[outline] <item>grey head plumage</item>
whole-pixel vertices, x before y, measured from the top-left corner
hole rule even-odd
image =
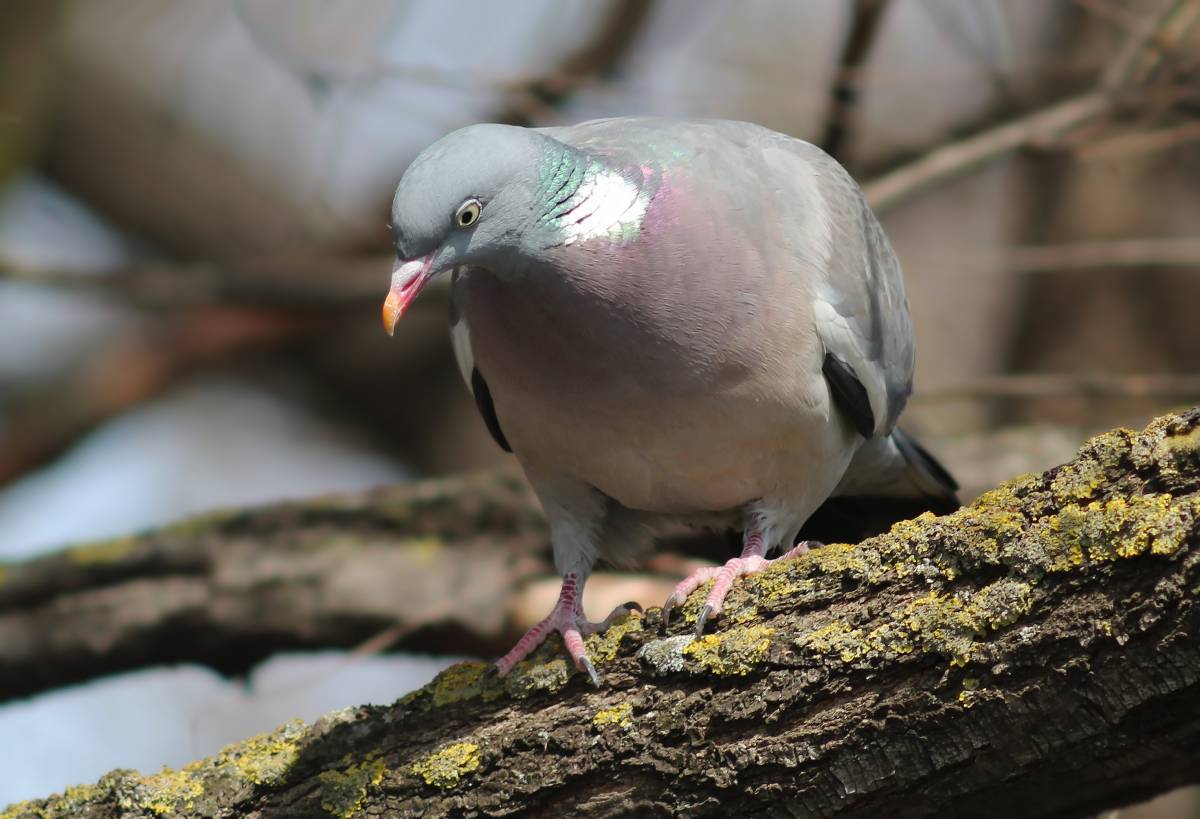
[[[433,266],[442,269],[484,261],[500,253],[509,253],[527,228],[538,165],[545,138],[533,131],[507,125],[485,124],[459,129],[430,146],[415,159],[396,189],[392,209],[392,226],[397,255],[404,261],[438,250]],[[464,224],[459,208],[473,200],[481,206],[477,222]]]

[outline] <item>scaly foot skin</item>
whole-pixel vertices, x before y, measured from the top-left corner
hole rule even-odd
[[[697,620],[695,631],[697,637],[702,635],[708,619],[720,612],[724,601],[737,577],[761,572],[776,561],[789,559],[805,553],[812,547],[821,545],[813,541],[803,541],[778,558],[770,559],[763,557],[761,539],[753,535],[747,537],[745,547],[740,557],[730,559],[722,566],[702,567],[691,574],[677,585],[663,606],[663,627],[668,627],[672,610],[680,606],[692,592],[710,580],[716,579]]]
[[[505,677],[519,661],[524,659],[541,645],[551,632],[556,631],[561,634],[564,645],[577,669],[587,673],[593,685],[599,687],[599,679],[593,664],[587,656],[582,639],[584,635],[604,631],[614,622],[634,610],[641,612],[643,607],[632,601],[616,607],[605,620],[598,623],[589,621],[585,618],[578,597],[578,582],[575,574],[566,574],[564,578],[558,602],[549,616],[530,629],[507,654],[495,661],[488,673]]]

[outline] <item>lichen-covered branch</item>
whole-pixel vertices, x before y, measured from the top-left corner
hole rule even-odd
[[[510,617],[513,589],[550,572],[545,525],[531,493],[512,470],[378,490],[364,495],[338,496],[205,516],[146,534],[87,544],[23,563],[0,564],[0,701],[116,671],[179,661],[201,662],[228,674],[243,671],[280,649],[353,645],[391,630],[405,646],[413,649],[499,652],[518,635]]]
[[[856,546],[828,545],[737,585],[715,632],[695,641],[689,634],[701,598],[696,594],[667,634],[655,608],[588,639],[604,684],[596,690],[568,665],[554,640],[503,680],[489,679],[480,663],[462,663],[392,706],[350,709],[229,747],[213,758],[149,776],[119,771],[58,797],[11,807],[2,817],[65,816],[557,816],[1084,816],[1200,778],[1200,452],[1200,409],[1159,419],[1142,432],[1117,430],[1089,441],[1073,461],[1040,475],[1019,476],[948,517],[922,516]]]

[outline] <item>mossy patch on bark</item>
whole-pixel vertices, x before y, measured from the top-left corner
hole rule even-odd
[[[460,742],[446,746],[433,754],[412,764],[410,771],[424,780],[426,784],[442,789],[449,789],[457,786],[464,776],[480,768],[479,746],[473,743]]]
[[[375,752],[359,763],[352,763],[349,758],[345,758],[346,768],[323,771],[316,777],[320,787],[320,802],[323,809],[338,819],[348,819],[358,813],[366,799],[369,788],[378,786],[387,772],[386,766]]]

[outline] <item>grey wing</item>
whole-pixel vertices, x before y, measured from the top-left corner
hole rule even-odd
[[[615,118],[590,121],[566,128],[544,129],[552,136],[577,146],[635,145],[652,153],[668,141],[693,159],[704,154],[737,157],[723,193],[748,199],[743,214],[761,206],[764,192],[787,194],[781,209],[790,214],[783,231],[790,255],[809,278],[805,288],[811,293],[818,332],[826,353],[823,369],[835,399],[854,427],[867,438],[887,435],[893,429],[910,393],[915,354],[910,314],[900,266],[888,240],[856,183],[837,161],[809,143],[749,123],[711,120],[667,120],[656,118]],[[746,185],[748,168],[757,165],[759,187]]]
[[[463,288],[456,287],[462,271],[455,269],[452,274],[449,304],[449,325],[452,347],[461,376],[471,390],[478,410],[491,436],[504,451],[512,453],[512,449],[500,425],[488,385],[475,363],[470,337],[470,332],[461,303]]]
[[[844,410],[857,394],[860,405],[848,407],[848,414],[861,420],[869,409],[872,435],[867,435],[865,423],[854,424],[867,437],[887,435],[893,428],[911,392],[915,353],[911,319],[900,264],[878,221],[866,203],[860,190],[844,169],[816,147],[801,142],[807,160],[816,172],[816,187],[828,216],[830,239],[825,269],[818,271],[814,291],[814,311],[820,337],[827,351],[826,374],[837,397],[841,398]],[[837,375],[830,376],[831,369],[843,377],[843,384],[856,378],[863,390],[838,392]],[[861,407],[863,393],[870,406]]]

